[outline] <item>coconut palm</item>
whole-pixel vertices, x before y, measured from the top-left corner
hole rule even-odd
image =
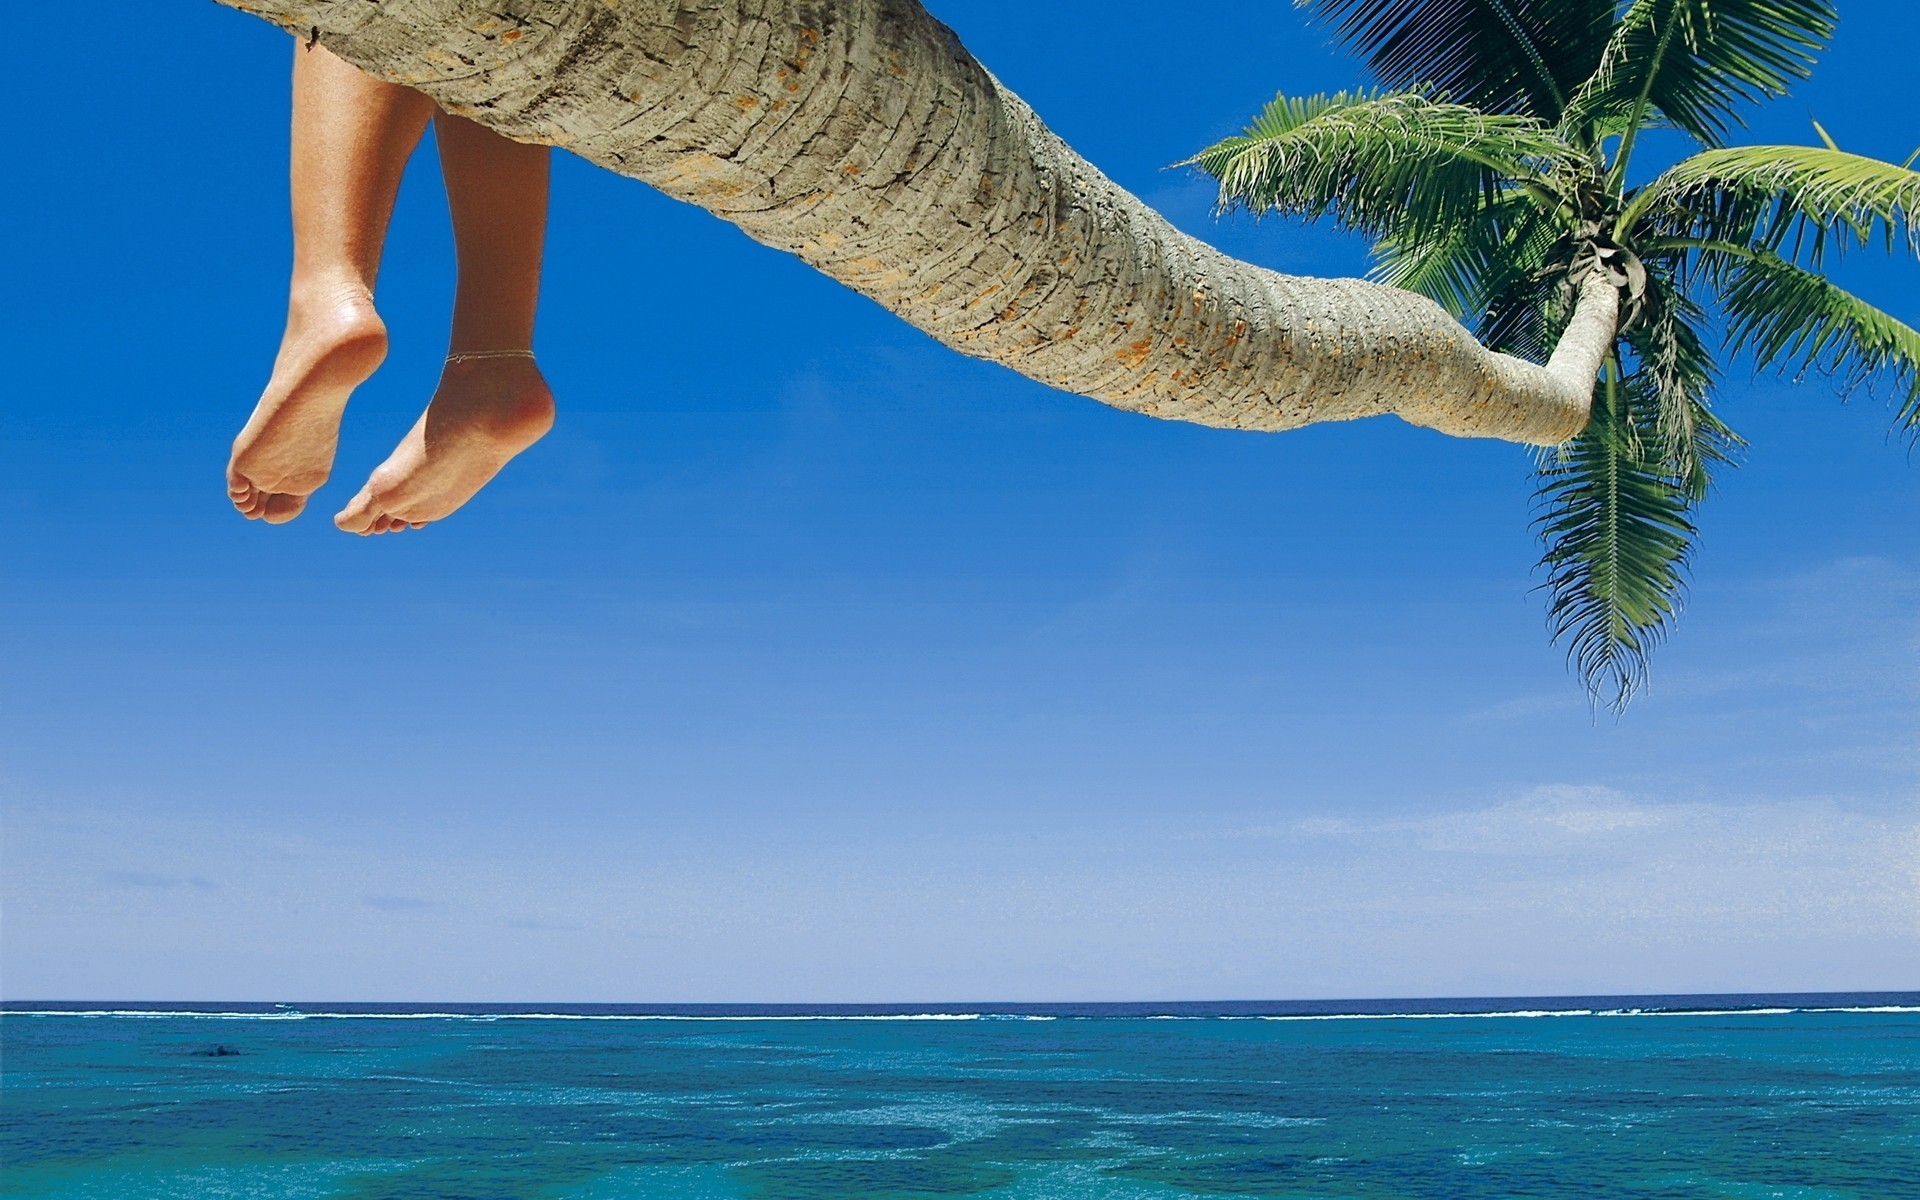
[[[1589,681],[1621,704],[1643,677],[1647,653],[1671,623],[1707,475],[1738,441],[1705,406],[1715,372],[1705,333],[1708,303],[1725,315],[1728,346],[1766,362],[1813,363],[1853,379],[1885,375],[1905,392],[1901,422],[1920,427],[1915,331],[1825,281],[1822,262],[1848,242],[1914,243],[1915,172],[1821,146],[1724,149],[1739,103],[1779,93],[1805,73],[1834,23],[1824,0],[1318,0],[1391,90],[1277,101],[1249,132],[1200,156],[1229,199],[1255,209],[1329,215],[1380,239],[1380,281],[1299,279],[1233,260],[1179,232],[1073,152],[914,0],[625,0],[618,4],[529,5],[517,0],[226,0],[516,139],[554,144],[700,206],[878,301],[944,343],[1061,388],[1152,416],[1258,431],[1389,413],[1450,433],[1557,446],[1542,468],[1552,625]],[[1658,124],[1682,130],[1706,149],[1643,185],[1628,186],[1636,138]],[[1474,321],[1484,346],[1448,312]]]
[[[1333,24],[1339,38],[1366,58],[1379,88],[1276,100],[1240,135],[1218,143],[1191,161],[1218,179],[1223,206],[1331,220],[1374,237],[1376,280],[1426,295],[1472,326],[1487,347],[1536,359],[1569,322],[1575,282],[1598,265],[1625,291],[1586,429],[1540,457],[1537,496],[1550,629],[1595,697],[1621,708],[1646,678],[1648,655],[1674,621],[1695,535],[1694,511],[1739,440],[1709,406],[1725,356],[1746,351],[1762,366],[1825,370],[1849,388],[1876,379],[1894,387],[1899,425],[1920,431],[1920,333],[1825,278],[1822,266],[1849,246],[1920,255],[1920,172],[1842,150],[1816,125],[1818,145],[1727,146],[1744,104],[1779,95],[1806,76],[1836,23],[1830,0],[1296,0]],[[1660,128],[1684,134],[1694,153],[1656,172],[1635,156],[1645,131]]]
[[[533,5],[513,0],[223,0],[275,22],[380,77],[420,89],[445,107],[518,140],[554,144],[697,205],[869,296],[950,347],[1133,412],[1230,428],[1268,430],[1390,413],[1454,434],[1555,444],[1583,427],[1620,293],[1596,274],[1580,290],[1582,314],[1544,365],[1487,350],[1438,305],[1411,292],[1355,280],[1296,279],[1234,260],[1180,232],[1068,148],[915,0],[659,0]],[[764,315],[750,298],[715,320],[749,327]]]

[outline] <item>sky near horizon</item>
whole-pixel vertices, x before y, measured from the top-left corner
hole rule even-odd
[[[539,350],[561,404],[558,428],[454,519],[405,537],[353,539],[327,522],[425,403],[444,344],[452,250],[430,140],[408,174],[380,285],[395,352],[350,408],[335,476],[306,517],[278,529],[240,520],[221,494],[226,448],[266,377],[283,312],[288,38],[255,19],[206,3],[170,11],[166,32],[97,39],[81,85],[59,54],[17,63],[30,184],[7,190],[14,376],[0,414],[1,997],[16,999],[667,1001],[1109,1000],[1920,988],[1920,467],[1882,399],[1730,368],[1717,407],[1752,446],[1707,506],[1689,609],[1629,714],[1594,718],[1543,629],[1524,448],[1449,439],[1387,419],[1254,436],[1153,421],[1060,393],[945,350],[867,301],[693,208],[558,154]],[[1213,216],[1208,183],[1167,165],[1237,128],[1269,98],[1360,84],[1362,69],[1292,7],[935,1],[933,11],[1080,152],[1184,228],[1247,260],[1298,274],[1358,274],[1366,247],[1322,229]],[[1836,44],[1795,97],[1750,114],[1750,140],[1812,142],[1815,118],[1845,147],[1900,161],[1920,143],[1907,77],[1920,19],[1904,0],[1843,0]],[[1858,255],[1840,269],[1847,284],[1914,324],[1920,265]]]

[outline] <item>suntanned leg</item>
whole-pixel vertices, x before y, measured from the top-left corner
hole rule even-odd
[[[369,77],[320,46],[296,45],[294,64],[291,179],[294,259],[286,328],[269,381],[251,418],[236,439],[228,471],[229,498],[246,517],[275,523],[291,520],[329,476],[341,417],[350,392],[376,369],[387,351],[386,331],[373,306],[372,291],[387,227],[404,167],[436,107],[419,92]]]
[[[459,267],[449,359],[427,411],[334,521],[341,529],[363,534],[399,531],[445,517],[467,502],[511,459],[545,434],[553,423],[554,401],[531,355],[547,204],[548,148],[515,143],[468,120],[441,113],[436,128],[452,214]]]

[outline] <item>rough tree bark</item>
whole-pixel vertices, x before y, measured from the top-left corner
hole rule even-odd
[[[445,107],[519,140],[553,144],[700,206],[877,301],[948,346],[1122,409],[1220,427],[1269,431],[1388,413],[1449,433],[1552,445],[1585,426],[1595,379],[1617,323],[1618,291],[1597,275],[1581,287],[1574,321],[1546,367],[1489,351],[1424,297],[1362,281],[1287,277],[1228,257],[1177,230],[1073,152],[913,0],[225,0],[325,46],[374,75],[420,89]]]

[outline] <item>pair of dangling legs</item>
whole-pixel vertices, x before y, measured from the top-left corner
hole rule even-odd
[[[371,78],[317,45],[295,49],[291,175],[294,259],[285,332],[265,392],[236,441],[228,471],[229,497],[246,517],[278,524],[295,518],[331,472],[342,414],[351,392],[377,369],[387,352],[387,330],[372,303],[383,243],[404,167],[429,123],[434,123],[454,227],[459,273],[448,360],[427,411],[335,519],[339,528],[364,535],[418,527],[459,509],[514,456],[542,436],[553,423],[553,399],[531,355],[547,202],[548,149],[515,143],[471,121],[439,112],[431,99],[411,89]]]

